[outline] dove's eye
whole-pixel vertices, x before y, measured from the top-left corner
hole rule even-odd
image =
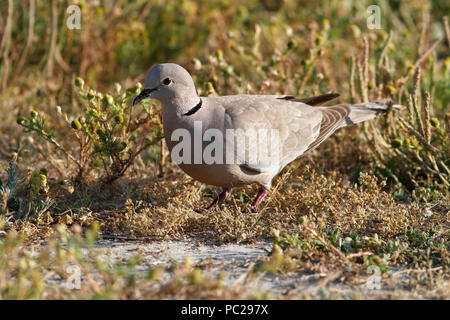
[[[172,82],[173,81],[169,78],[166,78],[164,79],[163,79],[162,83],[167,86],[168,84],[169,86]]]

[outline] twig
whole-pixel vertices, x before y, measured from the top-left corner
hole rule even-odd
[[[22,69],[26,60],[27,55],[30,48],[31,47],[34,34],[35,9],[35,0],[29,0],[29,15],[28,30],[26,43],[23,51],[17,66],[15,74],[20,76],[20,72]]]
[[[72,71],[72,70],[69,64],[65,62],[58,48],[56,48],[55,51],[55,59],[58,64],[64,71],[68,73]]]
[[[420,269],[416,270],[412,269],[400,270],[393,273],[392,274],[393,276],[398,274],[407,273],[419,273],[433,271],[437,271],[442,269],[443,267],[441,266],[439,267],[437,267],[429,269]]]
[[[448,18],[446,15],[443,19],[444,27],[445,32],[448,46],[450,47],[450,29],[449,25]]]
[[[440,42],[442,39],[443,38],[439,38],[439,39],[435,41],[431,47],[420,57],[419,58],[414,65],[414,69],[415,68],[419,67],[424,60],[430,55],[435,48]]]
[[[57,165],[55,160],[54,157],[47,152],[44,152],[40,146],[39,145],[35,145],[36,150],[42,155],[44,159],[46,159],[53,168],[57,170],[61,177],[64,178],[65,176],[65,174],[61,168]]]
[[[54,64],[57,36],[57,7],[56,0],[52,0],[51,3],[51,8],[52,12],[51,17],[51,27],[50,25],[51,30],[50,47],[47,60],[47,75],[50,79],[53,76]]]
[[[344,260],[346,264],[350,265],[353,263],[347,258],[348,257],[335,247],[331,245],[319,235],[316,231],[311,228],[307,226],[305,226],[305,229],[308,231],[325,246],[330,250],[336,253],[340,258]]]
[[[405,153],[405,152],[400,149],[396,149],[394,152],[396,156],[400,157],[406,162],[414,166],[416,166],[419,164],[416,162],[412,161],[410,155]],[[423,161],[423,159],[418,156],[417,155],[417,160],[420,161],[422,161],[422,164],[431,172],[437,175],[440,173],[436,171]]]
[[[10,31],[12,22],[13,10],[13,4],[12,0],[8,0],[8,7],[7,16],[4,29],[3,28],[4,31],[2,39],[0,43],[0,52],[2,52],[5,47],[8,40],[8,36],[10,35]]]
[[[0,44],[0,52],[2,52],[3,75],[1,84],[2,84],[1,90],[2,92],[6,89],[8,77],[9,69],[9,60],[8,58],[10,46],[11,30],[12,21],[13,15],[13,0],[8,0],[8,9],[7,18],[3,35],[2,40]]]
[[[144,5],[142,9],[139,11],[141,12],[138,17],[137,20],[138,21],[140,21],[147,17],[150,11],[151,5],[153,4],[152,1],[147,1]]]
[[[101,239],[112,240],[133,241],[146,241],[149,239],[147,238],[142,237],[140,238],[131,238],[123,236],[119,236],[104,234],[100,234],[99,236]]]
[[[383,60],[387,52],[388,47],[392,38],[393,33],[392,30],[389,33],[388,37],[385,41],[383,45],[382,50],[378,59],[377,66],[377,68],[381,68],[382,64],[383,64]]]
[[[420,57],[418,58],[413,66],[414,69],[417,69],[422,63],[432,52],[442,39],[443,38],[439,38],[439,39],[435,41],[431,47]],[[404,76],[398,80],[399,83],[404,84],[408,79],[410,75],[409,72],[408,74]]]
[[[362,256],[373,255],[373,253],[368,251],[363,251],[365,252],[360,252],[348,254],[347,257],[348,258],[350,259],[353,258]]]

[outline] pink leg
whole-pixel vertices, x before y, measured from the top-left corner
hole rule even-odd
[[[204,209],[194,210],[197,212],[207,211],[208,210],[215,206],[216,204],[220,206],[222,205],[222,204],[230,194],[230,189],[228,188],[224,188],[220,194],[215,198],[209,206]]]
[[[218,203],[217,203],[220,207],[223,203],[228,197],[231,193],[230,189],[228,188],[224,188],[219,196]]]
[[[251,206],[252,212],[257,212],[258,208],[258,207],[268,192],[265,188],[261,187],[258,193]]]

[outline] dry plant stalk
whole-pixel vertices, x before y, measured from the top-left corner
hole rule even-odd
[[[58,14],[57,9],[57,4],[55,0],[51,0],[51,23],[49,27],[51,28],[50,46],[49,50],[47,63],[46,67],[47,71],[47,75],[49,79],[53,76],[54,66],[55,53],[56,49],[56,45],[58,33],[58,23],[57,18]]]
[[[368,92],[369,70],[369,44],[366,36],[363,38],[364,48],[364,53],[362,58],[358,63],[358,74],[359,78],[361,95],[363,102],[367,102],[369,100],[368,96]]]
[[[384,85],[382,79],[381,80],[382,72],[380,71],[383,71],[384,78],[388,72],[388,62],[387,53],[389,46],[390,43],[392,39],[393,32],[391,31],[390,31],[388,36],[384,43],[379,57],[377,63],[375,67],[375,86],[377,87],[378,91],[378,99],[381,99]]]
[[[388,48],[392,38],[393,33],[392,30],[389,33],[389,34],[383,45],[380,55],[378,59],[377,66],[377,71],[383,64],[384,59],[386,56]]]
[[[2,92],[6,89],[7,85],[9,70],[10,63],[9,59],[9,55],[11,40],[12,25],[13,13],[13,0],[8,0],[8,8],[6,21],[2,39],[0,45],[0,53],[2,54],[1,59],[3,67],[3,73],[1,81],[1,90]]]
[[[369,72],[369,44],[368,40],[366,36],[365,35],[363,39],[364,45],[364,49],[363,64],[364,70],[363,68],[364,74],[365,94],[368,102],[368,92]]]
[[[361,61],[358,60],[357,62],[358,76],[360,91],[361,97],[363,101],[367,101],[365,97],[366,97],[364,86],[364,74],[363,67]]]
[[[407,109],[410,123],[414,123],[413,106],[413,104],[412,99],[413,101],[412,95],[409,95],[407,98]]]
[[[415,119],[414,123],[417,123],[419,130],[423,136],[425,136],[425,132],[424,125],[422,119],[420,115],[419,104],[420,88],[421,72],[421,68],[417,66],[414,76],[413,86],[413,90],[411,95],[411,99],[412,109],[414,111]]]
[[[429,56],[436,47],[442,40],[442,38],[438,38],[433,44],[426,52],[421,55],[414,65],[415,68],[419,67],[424,60]]]
[[[441,42],[442,38],[440,38],[436,40],[430,48],[417,59],[413,66],[414,69],[417,69],[422,63],[433,51],[440,42]],[[398,82],[402,84],[402,85],[406,83],[410,76],[410,75],[409,71],[408,74],[407,74],[398,80]]]
[[[15,76],[19,76],[22,69],[24,65],[30,48],[32,44],[32,42],[34,35],[35,12],[35,0],[30,0],[29,7],[29,14],[28,27],[27,38],[25,46],[23,50],[15,72]]]
[[[429,92],[426,92],[425,95],[424,113],[425,127],[425,138],[428,143],[430,143],[431,139],[431,129],[430,106],[431,98]]]
[[[417,102],[419,97],[418,94],[418,92],[420,96],[420,84],[421,70],[420,66],[416,68],[413,79],[413,87],[412,96],[414,100],[415,98]]]
[[[355,82],[355,58],[352,54],[351,58],[350,77],[350,82],[349,86],[351,103],[355,103],[356,101]]]
[[[422,118],[420,115],[420,113],[417,101],[412,96],[412,104],[415,116],[416,124],[418,125],[419,131],[423,136],[425,136],[425,132],[424,125],[422,119]]]
[[[404,120],[401,118],[399,118],[400,123],[413,135],[423,144],[425,148],[429,150],[433,155],[438,156],[438,152],[435,147],[428,143],[421,133],[416,130],[409,124]]]

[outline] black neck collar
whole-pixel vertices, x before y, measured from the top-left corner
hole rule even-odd
[[[200,101],[196,104],[198,105],[196,105],[185,113],[182,115],[189,116],[194,114],[201,108],[202,104],[202,100],[200,97]]]

